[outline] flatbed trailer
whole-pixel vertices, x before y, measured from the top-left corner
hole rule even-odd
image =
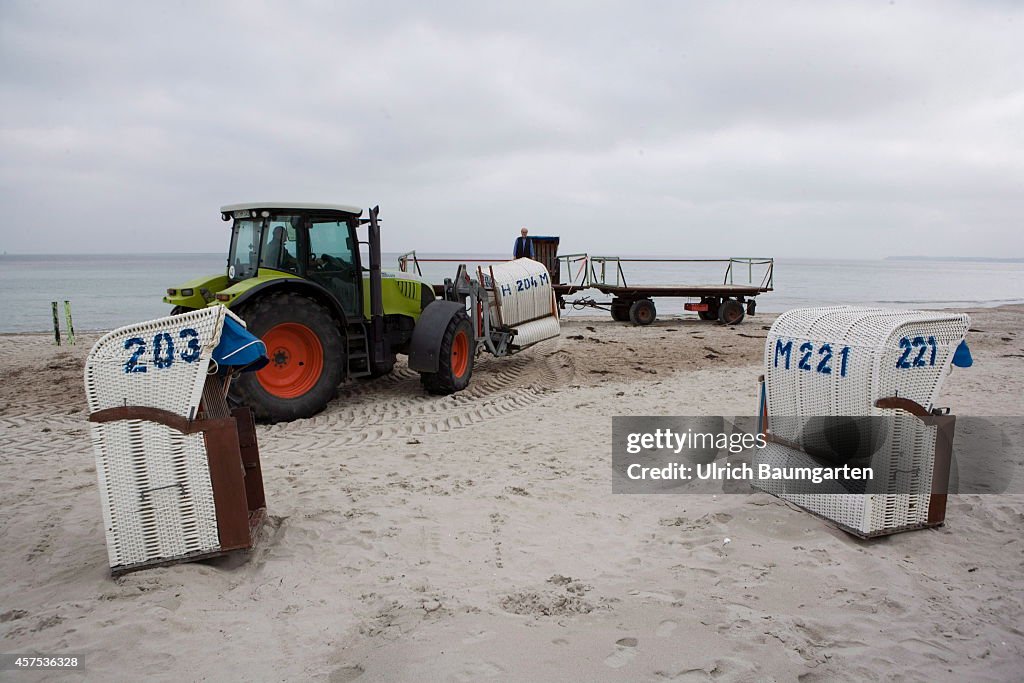
[[[607,295],[637,298],[666,297],[704,297],[708,296],[735,297],[753,297],[772,290],[755,286],[735,285],[681,285],[647,285],[615,286],[593,285],[588,289],[595,289]],[[557,294],[569,295],[583,290],[578,287],[566,284],[557,284],[553,286]]]
[[[561,309],[571,306],[575,309],[594,308],[610,311],[612,319],[647,326],[658,318],[654,299],[677,298],[696,299],[683,304],[684,310],[696,312],[701,320],[737,324],[756,311],[756,296],[773,291],[774,259],[766,257],[735,257],[724,259],[676,259],[624,258],[613,256],[591,256],[585,253],[557,255],[558,238],[554,237],[533,238],[537,260],[545,265],[552,277],[554,291]],[[720,264],[725,268],[721,283],[705,284],[656,284],[627,282],[622,263],[675,264]],[[418,259],[414,251],[399,257],[399,268],[404,271],[414,269],[420,273],[420,262],[445,262],[453,259]],[[592,296],[576,296],[588,291],[596,291],[612,299],[604,302],[595,301]],[[444,292],[445,285],[433,285],[439,295]],[[501,262],[498,258],[479,262]]]
[[[564,308],[570,305],[577,309],[591,307],[610,311],[614,320],[643,325],[653,323],[657,316],[654,298],[687,298],[698,300],[684,303],[684,310],[696,312],[701,320],[717,320],[726,324],[739,324],[747,314],[755,314],[757,296],[773,290],[773,258],[737,257],[725,259],[667,259],[627,258],[571,254],[560,256],[557,271],[565,276],[565,282],[556,281],[554,289],[560,305]],[[722,282],[713,284],[668,284],[628,283],[622,267],[622,263],[675,264],[721,264],[725,267]],[[567,298],[587,290],[595,290],[613,298],[607,302],[598,302],[589,297]]]

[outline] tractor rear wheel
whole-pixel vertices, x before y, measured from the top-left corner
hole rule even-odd
[[[264,341],[270,361],[262,370],[243,374],[231,385],[240,403],[251,407],[256,418],[262,421],[275,422],[306,418],[320,412],[335,395],[336,388],[342,379],[345,361],[342,335],[334,318],[327,309],[311,299],[292,293],[279,293],[270,295],[244,307],[240,312],[250,332]]]
[[[629,309],[629,319],[636,325],[648,325],[654,322],[656,318],[656,309],[653,301],[649,299],[641,299],[633,302]]]
[[[467,387],[473,372],[475,347],[473,326],[464,310],[453,315],[442,338],[438,354],[438,371],[435,373],[421,372],[421,382],[429,394],[446,395],[454,393]]]
[[[724,324],[735,325],[741,323],[745,316],[745,310],[743,305],[740,301],[733,299],[725,299],[719,307],[718,317],[720,322]]]

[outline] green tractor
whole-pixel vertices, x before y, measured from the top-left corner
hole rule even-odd
[[[467,314],[465,301],[437,300],[432,285],[411,273],[382,273],[378,208],[371,209],[366,218],[359,207],[327,204],[248,203],[222,207],[221,218],[233,222],[226,273],[198,278],[168,290],[164,301],[173,306],[172,315],[212,305],[225,305],[245,320],[249,330],[265,342],[270,363],[260,371],[242,374],[232,385],[232,399],[251,407],[258,419],[269,422],[286,421],[315,415],[335,396],[338,385],[349,378],[382,376],[392,371],[398,353],[409,355],[409,367],[420,372],[423,386],[432,394],[451,394],[469,384],[479,339]],[[359,245],[368,245],[369,264],[363,265]],[[367,242],[359,242],[356,231],[368,226]]]

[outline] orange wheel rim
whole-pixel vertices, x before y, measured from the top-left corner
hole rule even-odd
[[[451,351],[451,366],[454,377],[462,377],[465,373],[468,367],[469,359],[469,344],[467,334],[463,331],[459,331],[456,335],[453,341]]]
[[[295,398],[306,394],[317,382],[322,374],[324,359],[323,348],[317,335],[307,326],[297,323],[284,323],[273,327],[262,336],[271,362],[256,373],[261,386],[271,395],[281,398]]]

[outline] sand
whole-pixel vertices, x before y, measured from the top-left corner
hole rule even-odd
[[[1024,495],[961,495],[951,499],[945,527],[862,542],[767,494],[735,495],[611,495],[610,420],[615,415],[754,414],[763,340],[770,316],[759,315],[734,328],[676,318],[641,329],[598,318],[566,321],[562,338],[508,359],[481,359],[469,390],[448,398],[427,397],[402,363],[388,379],[347,384],[326,411],[315,418],[258,430],[270,518],[257,551],[110,578],[81,379],[81,363],[97,335],[83,335],[78,346],[56,349],[45,335],[0,335],[0,522],[4,551],[0,559],[0,652],[74,653],[84,656],[87,670],[68,679],[415,681],[855,680],[1020,680],[1024,665]],[[1023,415],[1024,307],[972,311],[974,367],[949,377],[940,402],[961,415]],[[17,674],[18,679],[63,679],[52,674]]]

